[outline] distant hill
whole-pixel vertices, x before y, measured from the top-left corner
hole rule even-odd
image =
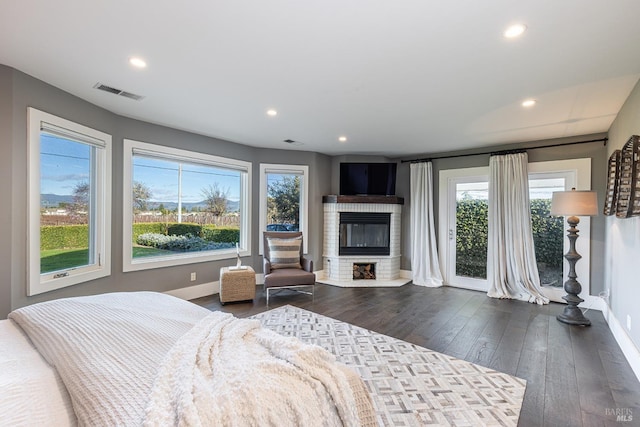
[[[41,207],[58,207],[60,203],[64,203],[68,204],[73,203],[73,196],[69,195],[44,194],[41,194]]]
[[[176,202],[149,202],[148,206],[150,210],[157,210],[163,204],[164,208],[171,211],[177,209],[178,205]],[[203,210],[205,209],[207,205],[205,201],[198,202],[186,202],[181,205],[189,211],[190,211],[196,208]],[[239,210],[239,201],[227,201],[227,212],[235,212]]]

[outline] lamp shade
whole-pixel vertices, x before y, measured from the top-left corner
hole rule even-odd
[[[552,192],[551,215],[582,216],[594,216],[598,214],[598,205],[596,192],[592,191],[577,191],[573,189],[569,191]]]

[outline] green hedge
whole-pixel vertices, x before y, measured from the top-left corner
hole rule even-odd
[[[238,228],[226,227],[204,226],[202,232],[202,236],[205,240],[214,242],[225,243],[234,243],[239,242],[240,238],[240,231]]]
[[[240,229],[231,227],[217,227],[214,225],[201,225],[193,223],[138,223],[133,225],[133,243],[137,242],[138,236],[149,233],[168,235],[172,235],[183,236],[190,235],[194,237],[200,237],[210,242],[227,243],[235,243],[239,241],[240,237]]]
[[[89,245],[89,238],[88,225],[83,225],[49,226],[42,226],[40,236],[40,250],[66,249],[69,248],[87,248]]]
[[[488,200],[482,200],[469,198],[457,201],[456,232],[456,274],[460,276],[480,278],[487,278],[487,265],[488,219]]]
[[[553,268],[562,270],[563,261],[564,227],[564,221],[563,217],[550,216],[551,201],[547,199],[535,199],[531,201],[532,225],[536,255],[537,261],[545,264]],[[562,235],[562,239],[557,237]]]
[[[456,234],[456,274],[469,277],[486,278],[486,271],[488,232],[488,200],[464,199],[457,202]],[[562,271],[563,257],[563,237],[557,238],[563,235],[563,217],[550,217],[550,207],[551,201],[547,199],[532,199],[531,204],[531,216],[533,236],[537,262],[545,264],[546,268],[551,271]]]
[[[132,241],[135,243],[140,235],[150,233],[166,235],[185,235],[190,234],[195,237],[200,237],[210,242],[227,243],[235,243],[239,241],[240,237],[240,229],[231,227],[217,227],[214,225],[206,225],[202,226],[198,224],[184,223],[134,223],[132,231]],[[63,226],[41,226],[41,235],[40,250],[46,250],[76,248],[84,248],[88,247],[89,236],[88,225],[67,225]]]
[[[192,223],[173,223],[168,225],[166,234],[170,236],[185,236],[190,235],[196,237],[200,237],[202,233],[202,226],[198,224]]]

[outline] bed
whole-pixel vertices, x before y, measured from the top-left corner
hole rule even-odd
[[[36,304],[13,311],[7,320],[0,321],[0,382],[3,392],[0,398],[0,420],[3,425],[142,425],[146,426],[167,425],[376,425],[375,412],[363,382],[354,371],[341,364],[326,350],[263,328],[258,320],[238,319],[229,314],[213,312],[183,300],[155,292],[131,292],[62,299]]]

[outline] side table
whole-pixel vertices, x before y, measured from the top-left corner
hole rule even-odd
[[[255,271],[249,266],[245,269],[231,269],[228,267],[222,267],[220,270],[220,290],[219,294],[221,305],[227,302],[251,300],[255,299],[256,285]]]

